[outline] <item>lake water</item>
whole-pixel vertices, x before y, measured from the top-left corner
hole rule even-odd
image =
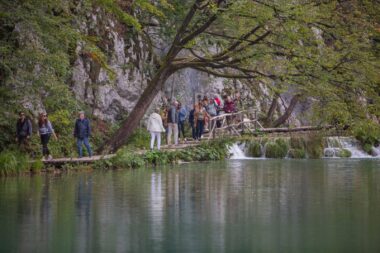
[[[10,178],[0,179],[0,252],[198,252],[380,252],[380,160],[331,159],[327,160],[253,160],[187,164],[164,168],[101,172]]]

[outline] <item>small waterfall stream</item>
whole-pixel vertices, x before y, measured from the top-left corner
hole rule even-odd
[[[250,158],[246,156],[243,150],[239,145],[238,143],[234,143],[233,145],[229,147],[229,152],[231,155],[230,159],[248,159]]]
[[[326,137],[322,156],[326,158],[380,158],[380,146],[376,147],[372,147],[371,155],[364,151],[361,146],[360,142],[353,137],[346,137],[335,136],[331,137]],[[267,142],[262,143],[262,139],[256,141],[257,149],[253,153],[249,142],[235,143],[229,147],[230,159],[240,160],[245,159],[265,159],[266,147]],[[287,155],[282,158],[289,158],[289,152],[292,147],[288,141],[288,151]]]
[[[342,152],[344,152],[344,150],[348,150],[351,154],[350,158],[370,158],[374,157],[370,155],[363,150],[362,149],[360,144],[359,141],[352,137],[341,137],[333,136],[335,137],[330,137],[326,138],[327,147],[324,150],[324,156],[327,157],[342,157]]]

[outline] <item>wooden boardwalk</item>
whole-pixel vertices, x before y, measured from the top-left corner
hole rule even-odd
[[[259,133],[284,133],[299,132],[316,131],[333,128],[330,126],[305,126],[294,128],[265,128],[259,123],[256,110],[247,110],[238,112],[222,114],[211,118],[209,122],[209,130],[203,135],[202,139],[207,141],[213,139],[229,136],[240,136],[243,134],[249,134],[256,135]],[[75,158],[57,158],[49,160],[43,160],[44,164],[48,165],[59,166],[66,164],[86,164],[95,162],[101,160],[106,160],[115,156],[115,154],[109,154],[107,155],[96,155],[91,157]],[[193,146],[199,145],[200,141],[187,141],[176,146],[172,145],[171,146],[165,145],[161,145],[161,150],[173,151],[178,149],[182,149]],[[149,150],[136,150],[134,154],[143,154]]]
[[[45,165],[60,166],[64,164],[87,164],[102,160],[106,160],[110,159],[116,155],[117,154],[108,154],[106,155],[95,155],[90,158],[91,157],[74,158],[76,157],[66,158],[56,158],[48,160],[42,160]],[[191,141],[187,141],[189,142],[179,144],[175,146],[176,145],[162,145],[161,147],[161,151],[174,151],[180,149],[184,149],[184,148],[196,146],[200,144],[200,142]],[[147,152],[149,150],[145,150],[141,149],[143,150],[137,150],[133,153],[140,155],[141,155]]]

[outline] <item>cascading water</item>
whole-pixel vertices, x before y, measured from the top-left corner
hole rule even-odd
[[[246,156],[243,150],[245,148],[241,148],[239,145],[239,144],[236,143],[229,147],[229,152],[231,155],[230,159],[250,159],[250,158]]]
[[[326,138],[327,146],[324,150],[324,153],[325,157],[345,157],[344,153],[345,154],[350,153],[351,155],[346,157],[357,158],[369,158],[373,157],[361,149],[360,143],[354,138],[352,137],[340,137],[334,136],[336,137],[330,137]]]

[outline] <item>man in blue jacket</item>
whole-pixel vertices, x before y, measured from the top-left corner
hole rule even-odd
[[[90,122],[89,121],[85,116],[84,112],[82,111],[80,112],[79,113],[79,118],[75,121],[74,137],[77,138],[77,146],[78,150],[79,158],[82,158],[82,148],[83,144],[84,144],[87,150],[89,157],[91,157],[92,153],[91,148],[89,142],[89,138],[91,134]]]

